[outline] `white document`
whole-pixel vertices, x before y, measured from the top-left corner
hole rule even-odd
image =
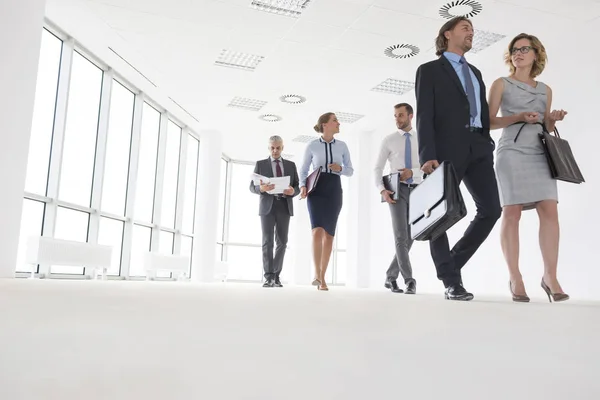
[[[262,180],[262,183],[265,184],[269,183],[271,178],[266,177],[255,173],[254,172],[251,176],[254,185],[260,185]]]
[[[283,191],[287,189],[289,187],[290,183],[290,176],[286,176],[282,177],[268,178],[270,180],[269,183],[275,185],[275,188],[272,190],[267,192],[267,193],[272,194],[283,194]]]

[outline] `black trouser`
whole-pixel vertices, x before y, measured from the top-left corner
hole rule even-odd
[[[494,170],[493,151],[493,145],[489,139],[476,132],[467,132],[470,143],[470,151],[465,160],[453,160],[451,156],[446,158],[452,162],[455,168],[458,180],[464,182],[476,205],[476,214],[462,237],[450,251],[448,237],[445,233],[435,240],[430,242],[431,253],[437,272],[438,277],[446,287],[462,282],[461,270],[489,235],[501,214],[501,209],[496,178]]]
[[[264,275],[265,279],[273,279],[278,278],[283,266],[283,262],[288,240],[288,236],[290,217],[287,204],[287,200],[284,198],[273,200],[273,205],[269,214],[261,217],[262,233],[262,246]],[[274,238],[276,243],[275,255],[273,254],[274,246]]]

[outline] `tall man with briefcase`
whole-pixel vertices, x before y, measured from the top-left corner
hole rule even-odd
[[[385,287],[395,293],[404,293],[398,286],[397,279],[401,273],[406,286],[405,294],[416,294],[416,282],[413,277],[409,254],[413,241],[411,237],[408,221],[410,191],[421,181],[422,175],[418,158],[417,133],[412,129],[413,107],[405,102],[394,106],[394,114],[398,131],[386,136],[381,145],[375,168],[375,183],[381,194],[382,202],[387,202],[390,207],[396,252],[386,274]],[[386,161],[390,162],[390,174],[382,177],[383,171]]]
[[[494,142],[490,136],[490,119],[485,87],[480,70],[466,62],[464,55],[472,48],[474,31],[471,21],[464,17],[455,17],[441,27],[436,42],[436,53],[440,59],[421,65],[416,72],[417,127],[419,143],[419,158],[424,174],[432,174],[435,168],[444,165],[444,174],[433,174],[443,178],[445,184],[447,179],[455,181],[453,190],[447,190],[447,184],[427,185],[429,177],[415,191],[415,196],[419,191],[422,198],[443,199],[450,193],[455,194],[462,180],[472,196],[478,211],[461,239],[450,250],[448,238],[445,232],[430,240],[430,248],[438,277],[446,286],[445,299],[471,301],[474,295],[463,288],[461,270],[488,236],[501,214],[501,209],[494,167]],[[424,193],[428,188],[439,193]],[[443,218],[431,223],[446,223]]]

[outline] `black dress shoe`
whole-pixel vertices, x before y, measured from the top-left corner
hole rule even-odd
[[[403,293],[403,290],[398,287],[396,280],[387,279],[384,286],[388,289],[395,293]]]
[[[445,292],[445,298],[449,300],[468,301],[472,300],[474,297],[472,293],[467,292],[465,288],[459,284],[455,284],[448,287]]]
[[[414,280],[410,280],[406,285],[405,293],[408,294],[416,294],[416,281]]]
[[[262,286],[267,288],[270,287],[274,287],[274,285],[275,283],[273,278],[268,278],[263,284]]]
[[[276,277],[273,284],[274,287],[283,287],[283,286],[279,278],[280,277]]]

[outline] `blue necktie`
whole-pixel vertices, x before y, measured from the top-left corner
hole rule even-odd
[[[469,104],[470,108],[470,113],[471,119],[474,119],[478,114],[477,110],[476,97],[475,91],[471,77],[470,70],[469,66],[464,57],[461,57],[460,62],[462,69],[465,81],[466,91]]]
[[[410,133],[407,132],[404,134],[405,138],[405,168],[412,169],[412,154]],[[407,179],[406,183],[410,184],[414,181],[412,177],[408,179]]]

